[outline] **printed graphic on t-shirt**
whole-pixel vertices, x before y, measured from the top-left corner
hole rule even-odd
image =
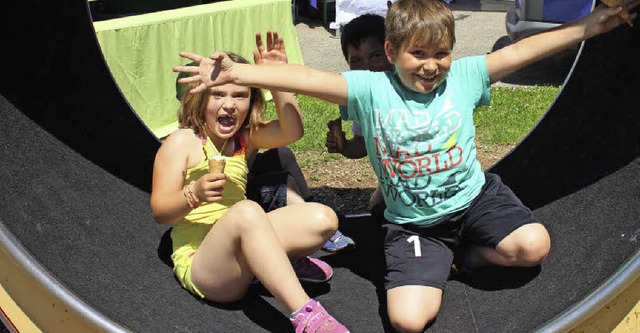
[[[393,109],[383,113],[378,109],[374,110],[376,123],[374,138],[378,172],[381,188],[387,197],[406,206],[431,207],[438,205],[452,197],[459,189],[454,168],[463,162],[464,149],[457,141],[462,125],[462,116],[453,106],[449,98],[445,98],[442,107],[435,113],[423,110]]]

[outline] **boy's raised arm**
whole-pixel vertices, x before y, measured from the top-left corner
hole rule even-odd
[[[557,53],[590,38],[609,31],[617,27],[624,22],[618,14],[622,11],[623,7],[609,7],[602,5],[594,9],[592,13],[578,20],[564,24],[556,28],[529,36],[513,44],[491,53],[487,57],[487,67],[491,83],[496,82],[532,63]],[[640,0],[636,0],[627,4],[627,9],[631,11],[640,4]],[[631,19],[636,19],[637,13],[631,14]]]
[[[298,93],[322,99],[340,105],[347,105],[347,93],[346,82],[342,74],[325,72],[300,65],[284,64],[273,64],[255,65],[234,63],[224,52],[215,52],[210,58],[187,52],[181,52],[180,56],[199,63],[199,67],[191,66],[177,66],[173,68],[174,72],[185,72],[193,75],[180,79],[178,83],[201,83],[191,92],[196,92],[205,89],[230,83],[245,86],[257,87],[265,89]]]

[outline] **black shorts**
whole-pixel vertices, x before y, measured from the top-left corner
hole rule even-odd
[[[386,276],[385,289],[390,289],[401,286],[410,285],[428,286],[444,290],[453,260],[453,250],[462,243],[495,248],[499,242],[521,226],[537,222],[532,213],[501,180],[496,174],[485,173],[485,183],[480,193],[468,208],[451,214],[431,225],[423,227],[412,225],[400,225],[386,221],[383,227],[386,231],[385,242]]]
[[[249,171],[246,193],[247,199],[257,202],[267,212],[283,207],[287,205],[287,184],[290,173],[282,168],[277,147],[264,152],[258,153]]]

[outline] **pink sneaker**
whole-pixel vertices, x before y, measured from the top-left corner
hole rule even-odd
[[[292,314],[290,319],[294,327],[296,333],[349,333],[349,330],[343,325],[338,322],[335,318],[328,314],[322,305],[318,302],[312,299],[300,309]]]
[[[333,270],[330,265],[319,259],[314,258],[306,256],[308,257],[301,258],[293,262],[292,263],[293,268],[299,280],[304,281],[318,283],[327,281],[331,278],[333,274]]]

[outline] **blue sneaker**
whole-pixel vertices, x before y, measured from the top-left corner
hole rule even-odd
[[[344,235],[338,230],[323,246],[323,250],[329,252],[334,253],[344,249],[351,245],[351,246],[355,246],[355,242],[351,238]]]

